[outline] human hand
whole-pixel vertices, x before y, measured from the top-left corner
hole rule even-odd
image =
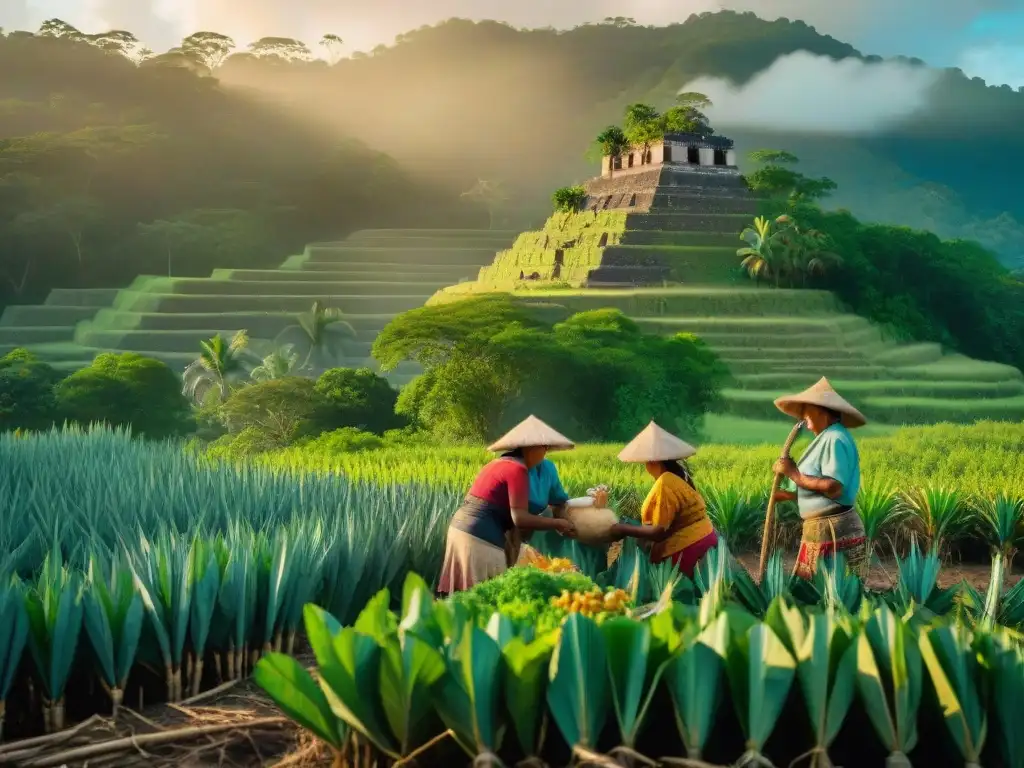
[[[554,529],[561,535],[570,538],[574,538],[576,535],[576,529],[574,524],[570,520],[558,518],[554,520]]]
[[[773,473],[792,479],[799,472],[796,464],[791,458],[787,457],[778,459],[773,466]]]

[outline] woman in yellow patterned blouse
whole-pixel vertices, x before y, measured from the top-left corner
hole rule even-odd
[[[717,545],[718,538],[707,512],[704,500],[696,489],[689,472],[681,462],[696,453],[696,449],[664,430],[652,421],[619,455],[619,459],[625,462],[645,463],[648,472],[656,480],[642,507],[641,520],[646,531],[640,537],[650,542],[650,554],[652,562],[673,561],[686,576],[692,577],[697,564],[706,553]]]

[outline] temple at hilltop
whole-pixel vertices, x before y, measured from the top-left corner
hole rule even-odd
[[[554,212],[541,230],[520,234],[512,248],[497,255],[492,265],[482,268],[474,289],[490,290],[549,285],[565,287],[627,287],[672,284],[719,284],[735,282],[741,278],[737,250],[741,245],[739,234],[758,213],[758,200],[750,193],[738,169],[733,141],[723,136],[688,133],[670,133],[646,146],[633,146],[617,156],[604,156],[600,175],[584,183],[586,197],[576,212]]]
[[[736,154],[733,141],[723,136],[688,133],[670,133],[651,145],[633,147],[616,156],[603,156],[601,174],[584,185],[588,194],[584,207],[592,211],[619,210],[636,213],[664,210],[684,212],[695,208],[712,213],[733,213],[738,206],[744,212],[755,210],[748,203],[750,197],[736,164]],[[695,204],[696,199],[704,199],[702,204]]]

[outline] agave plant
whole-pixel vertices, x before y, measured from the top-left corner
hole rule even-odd
[[[339,308],[325,307],[317,300],[309,310],[296,316],[295,322],[282,330],[275,341],[289,340],[289,345],[306,352],[301,368],[309,367],[322,368],[337,365],[339,360],[344,356],[344,343],[356,336],[355,328],[344,319],[345,315]]]
[[[22,583],[15,575],[8,573],[0,577],[0,739],[2,739],[7,697],[15,678],[28,636],[29,627],[28,616],[26,612],[25,593]]]
[[[766,620],[797,662],[797,677],[803,696],[815,740],[814,747],[810,752],[810,765],[814,768],[832,768],[833,764],[828,755],[828,748],[837,736],[852,702],[856,686],[857,650],[855,624],[848,615],[829,610],[806,614],[780,600],[774,603]]]
[[[903,621],[884,605],[863,615],[863,629],[857,640],[857,687],[876,733],[889,752],[886,764],[888,768],[910,768],[911,764],[907,756],[918,743],[917,721],[922,689],[922,660],[917,639],[910,624]]]
[[[891,480],[884,477],[881,481],[863,486],[857,496],[857,511],[861,518],[865,529],[866,569],[870,568],[876,556],[877,543],[881,537],[888,533],[906,511],[898,502],[899,497]]]
[[[708,514],[711,519],[717,533],[726,541],[730,548],[737,550],[758,539],[764,517],[761,506],[740,488],[735,485],[722,486],[708,485],[703,490]]]
[[[906,557],[898,561],[899,575],[896,589],[885,596],[893,608],[902,615],[916,608],[923,608],[931,615],[942,615],[952,610],[958,592],[954,589],[942,589],[937,585],[941,566],[937,553],[933,550],[923,555],[915,539],[912,539],[910,551]]]
[[[970,523],[967,506],[961,493],[953,489],[939,486],[924,488],[913,488],[903,493],[899,504],[905,513],[913,517],[920,526],[932,550],[941,553],[949,540],[962,533]]]
[[[59,545],[55,542],[33,586],[28,590],[25,603],[28,616],[29,628],[28,644],[46,695],[44,706],[44,724],[48,730],[61,730],[64,726],[64,691],[74,660],[83,618],[83,589],[80,576],[64,564]]]
[[[1024,499],[1015,499],[1004,493],[976,497],[971,504],[979,519],[983,532],[993,548],[999,551],[1008,563],[1012,562],[1022,535],[1021,529],[1024,524]]]
[[[107,559],[97,545],[89,561],[84,594],[84,621],[86,632],[97,660],[101,682],[111,699],[115,719],[122,703],[125,684],[135,660],[144,620],[143,600],[136,587],[131,569],[116,555]]]
[[[204,402],[208,392],[215,392],[221,402],[226,400],[229,394],[231,384],[247,377],[252,355],[248,348],[249,342],[248,334],[244,329],[236,332],[230,341],[226,341],[220,334],[201,342],[201,352],[198,358],[187,366],[183,375],[183,393],[197,403]]]

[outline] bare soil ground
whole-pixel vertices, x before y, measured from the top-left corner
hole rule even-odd
[[[208,691],[178,705],[166,704],[147,708],[142,714],[122,707],[117,720],[96,716],[59,733],[0,745],[0,765],[22,768],[42,768],[46,766],[65,768],[192,768],[211,766],[227,768],[262,768],[266,766],[331,766],[330,756],[279,711],[250,679]],[[311,666],[314,659],[302,659]]]
[[[943,563],[939,578],[940,587],[947,588],[965,580],[976,589],[983,592],[988,588],[991,569],[989,564],[955,562]],[[894,586],[898,577],[898,569],[895,559],[883,558],[880,563],[876,561],[866,579],[866,585],[872,589],[883,590]],[[750,573],[756,573],[759,557],[759,553],[741,553],[737,558]],[[1006,587],[1012,586],[1024,576],[1020,568],[1016,566],[1006,579]],[[783,558],[789,572],[795,567],[796,552],[787,552]]]

